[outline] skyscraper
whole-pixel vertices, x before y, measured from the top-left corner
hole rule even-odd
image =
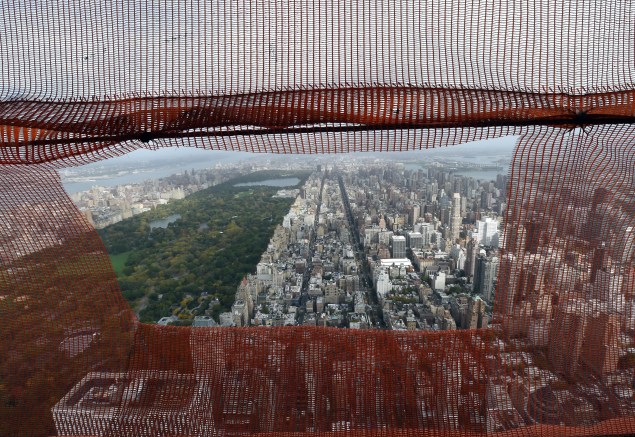
[[[618,341],[620,329],[620,322],[617,313],[601,312],[589,318],[589,326],[593,326],[593,329],[587,329],[583,345],[581,359],[599,376],[609,373],[615,372],[618,367],[619,353]]]
[[[472,282],[475,273],[476,259],[476,253],[478,249],[478,242],[473,238],[469,238],[467,245],[467,250],[465,266],[465,273],[467,277],[468,282]]]
[[[499,239],[499,233],[498,228],[499,224],[498,220],[493,219],[487,216],[484,220],[477,221],[476,226],[479,237],[479,243],[483,245],[488,246],[498,247]]]
[[[403,236],[395,236],[391,236],[392,252],[392,258],[406,258],[406,238]]]
[[[481,201],[480,203],[481,209],[488,210],[486,209],[491,209],[493,197],[491,192],[483,191],[481,194]]]
[[[421,233],[417,232],[408,232],[406,236],[407,240],[407,246],[414,249],[421,249],[423,246],[423,237]]]
[[[480,293],[486,301],[491,302],[493,297],[494,289],[494,285],[497,275],[499,263],[498,257],[487,258],[486,255],[481,254],[476,259],[476,263],[474,281],[474,291]]]
[[[512,313],[518,290],[519,274],[520,274],[519,265],[519,259],[512,254],[509,253],[504,255],[500,261],[500,267],[498,273],[498,279],[499,289],[497,295],[498,312],[508,315]]]
[[[565,303],[556,308],[549,335],[549,345],[548,356],[556,371],[569,376],[575,375],[581,353],[587,325],[586,306],[584,302],[575,300]]]
[[[541,226],[534,218],[525,224],[526,234],[525,247],[527,251],[533,254],[537,253],[541,238]]]
[[[451,212],[450,227],[450,238],[452,244],[459,238],[462,223],[461,210],[461,197],[459,193],[454,193],[452,200]]]

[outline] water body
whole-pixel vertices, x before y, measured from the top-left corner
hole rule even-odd
[[[173,223],[182,217],[181,216],[180,214],[173,214],[162,219],[149,222],[151,232],[154,229],[159,228],[163,228],[163,229],[167,228],[170,223]]]
[[[283,187],[294,186],[300,183],[300,178],[280,178],[278,179],[271,179],[260,181],[244,183],[240,183],[233,185],[236,187],[261,186]]]
[[[142,149],[109,161],[100,161],[74,170],[74,174],[67,176],[65,172],[61,172],[63,185],[67,193],[71,194],[89,190],[94,186],[113,187],[119,185],[133,184],[166,177],[188,170],[194,169],[198,170],[211,168],[215,165],[233,163],[244,160],[253,159],[254,155],[248,153],[200,150],[195,149],[187,150],[182,149],[172,150],[167,149],[154,152]]]
[[[165,169],[157,169],[127,173],[123,175],[100,178],[92,178],[88,177],[84,179],[71,182],[64,182],[63,185],[66,191],[71,194],[90,190],[93,186],[114,187],[118,185],[123,185],[139,183],[151,179],[157,179],[169,176],[175,172],[173,168]]]
[[[508,171],[507,167],[503,166],[503,168],[499,170],[483,170],[475,169],[453,170],[454,174],[468,177],[472,177],[478,180],[496,180],[498,174],[507,175]],[[404,163],[404,168],[408,170],[418,170],[423,168],[425,171],[425,167],[421,164],[413,163]],[[490,164],[493,162],[490,161],[482,164]]]

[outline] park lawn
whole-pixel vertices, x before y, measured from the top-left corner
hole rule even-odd
[[[117,276],[123,275],[123,270],[128,259],[132,251],[127,251],[129,252],[125,252],[115,255],[110,255],[110,259],[114,270]]]

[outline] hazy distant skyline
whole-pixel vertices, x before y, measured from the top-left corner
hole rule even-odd
[[[88,169],[92,167],[115,166],[123,164],[127,165],[134,162],[160,161],[178,159],[184,160],[199,159],[207,160],[213,165],[230,157],[232,161],[242,159],[257,159],[261,157],[268,159],[275,157],[282,159],[286,157],[293,158],[302,155],[277,155],[269,153],[262,154],[246,152],[207,150],[188,147],[173,147],[154,150],[140,149],[120,157],[85,165],[82,169]],[[358,152],[337,154],[338,158],[349,156],[367,156],[373,153],[381,157],[389,157],[394,160],[411,159],[416,156],[423,158],[427,155],[433,155],[437,157],[441,155],[468,157],[472,155],[476,156],[485,153],[489,156],[498,155],[511,155],[514,146],[516,141],[516,137],[509,136],[489,140],[472,142],[432,149],[401,152]]]
[[[174,147],[155,150],[141,149],[119,157],[61,171],[63,184],[69,194],[89,189],[92,185],[113,186],[129,183],[139,183],[145,180],[161,178],[187,170],[209,168],[218,164],[249,160],[256,162],[261,159],[278,159],[282,161],[300,158],[305,155],[293,154],[289,155],[263,154],[229,151],[207,150],[184,147]],[[490,140],[473,142],[427,150],[400,152],[364,152],[337,154],[338,160],[360,156],[372,156],[389,161],[415,161],[425,159],[426,156],[437,159],[445,157],[452,159],[469,161],[473,159],[481,163],[493,161],[511,156],[517,137],[503,137]],[[133,173],[137,168],[139,172]]]

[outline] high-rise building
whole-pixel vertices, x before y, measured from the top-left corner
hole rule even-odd
[[[498,257],[489,258],[485,255],[481,254],[476,259],[476,263],[474,279],[474,291],[480,293],[486,301],[491,302],[493,298],[494,286],[498,271],[499,261]]]
[[[388,246],[392,240],[393,232],[387,230],[383,230],[378,233],[378,240],[379,244],[380,244]]]
[[[537,253],[538,249],[540,245],[541,237],[541,227],[538,221],[532,219],[526,223],[525,227],[526,231],[525,250],[533,254]]]
[[[493,198],[492,193],[484,191],[481,194],[481,209],[491,209],[493,201]]]
[[[415,232],[418,228],[422,236],[422,243],[424,247],[427,246],[432,243],[432,235],[434,231],[434,226],[430,223],[423,223],[418,226],[419,227],[415,226]]]
[[[487,217],[483,220],[478,220],[476,223],[476,227],[479,237],[479,243],[483,245],[488,246],[498,247],[499,239],[499,232],[498,230],[499,224],[498,220]]]
[[[618,343],[620,328],[619,316],[615,313],[600,312],[589,319],[589,325],[593,329],[587,329],[586,337],[584,341],[583,349],[581,357],[588,367],[601,376],[606,374],[615,372],[618,366],[619,350]]]
[[[549,336],[549,343],[548,356],[556,371],[564,374],[568,376],[574,376],[578,367],[587,325],[586,308],[586,304],[582,301],[574,300],[562,304],[557,307],[551,326]]]
[[[397,236],[393,235],[392,237],[391,235],[392,255],[393,258],[406,258],[406,238],[403,236]]]
[[[408,220],[409,218],[409,224],[414,225],[417,221],[420,215],[420,211],[421,209],[420,205],[416,204],[411,207],[409,211],[409,215]]]
[[[512,254],[506,254],[501,258],[497,276],[498,282],[497,300],[498,310],[501,314],[508,315],[512,313],[514,304],[517,298],[519,278],[519,259]]]
[[[460,209],[461,217],[464,217],[467,213],[467,198],[464,196],[462,196],[460,202]]]
[[[423,246],[423,237],[421,233],[417,232],[409,232],[406,234],[407,246],[407,247],[415,249],[421,249]]]
[[[370,226],[372,227],[368,227],[364,229],[364,246],[368,246],[372,243],[377,243],[378,241],[378,237],[380,230],[379,226],[375,225]]]
[[[470,238],[467,243],[467,249],[465,267],[465,273],[467,277],[468,282],[472,282],[473,277],[474,278],[476,262],[476,253],[478,249],[478,243],[474,238]]]
[[[459,193],[454,193],[453,195],[451,208],[450,227],[450,238],[452,244],[459,238],[460,233],[462,224],[461,207],[461,197]]]
[[[463,329],[477,329],[486,327],[487,323],[485,316],[485,302],[478,296],[474,297],[470,297],[468,302],[468,306],[465,323],[463,325]]]

